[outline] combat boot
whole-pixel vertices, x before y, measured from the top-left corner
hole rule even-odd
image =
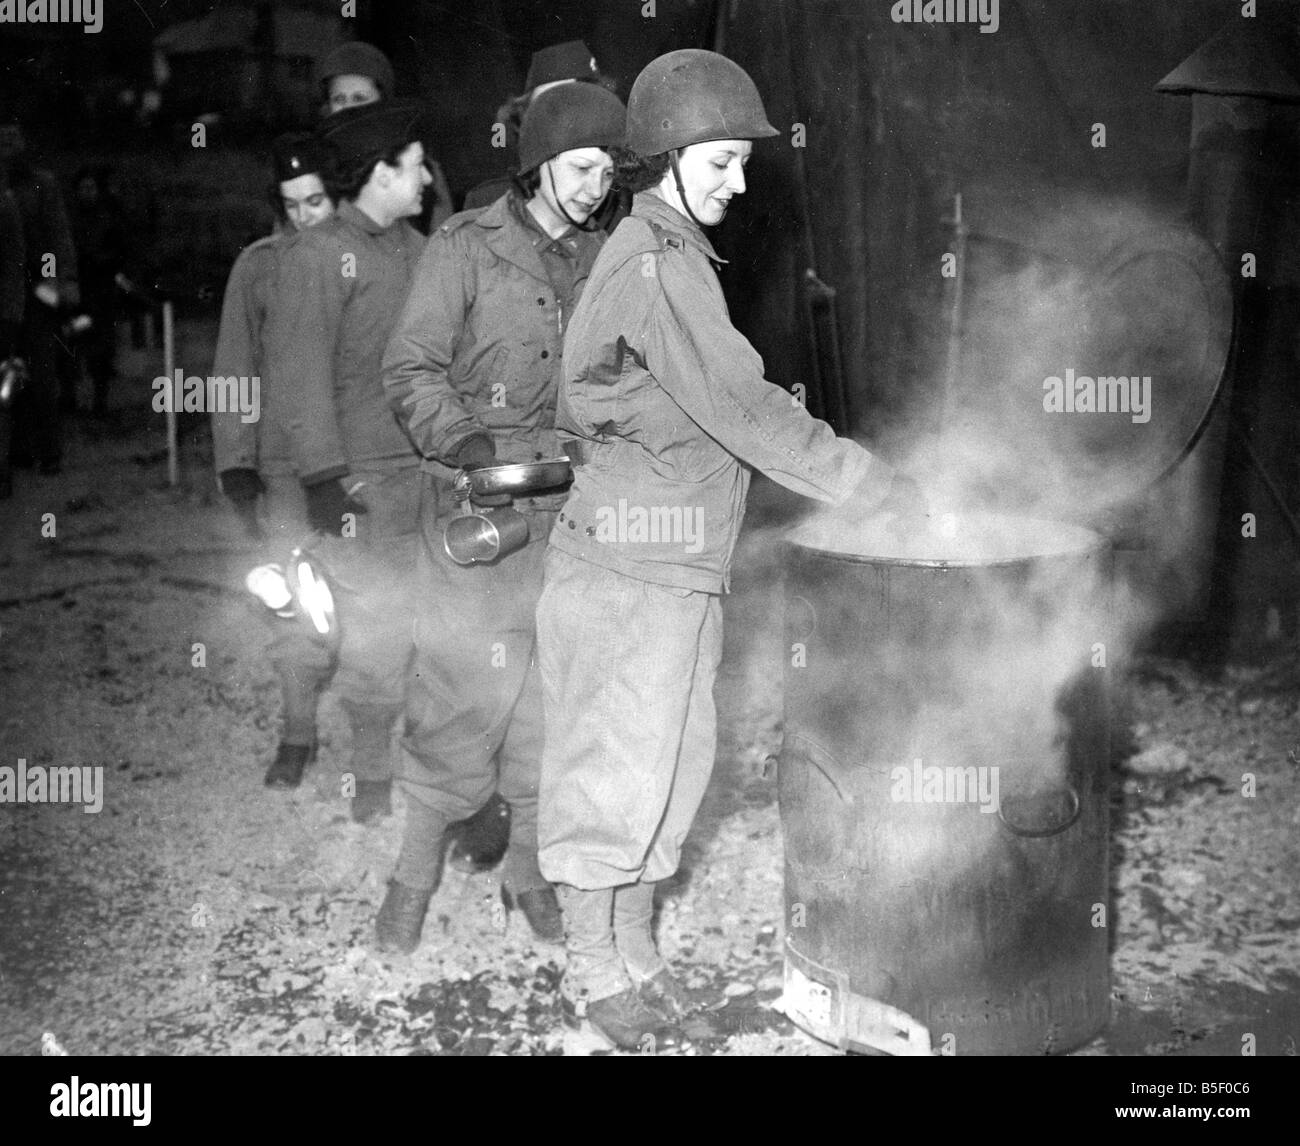
[[[501,886],[502,901],[508,912],[518,908],[525,916],[535,937],[547,943],[558,944],[564,941],[564,924],[559,902],[553,887],[530,888],[514,894],[506,885]]]
[[[380,952],[408,955],[414,952],[419,944],[423,923],[433,891],[410,888],[394,880],[390,880],[385,898],[376,920],[375,947]]]
[[[613,917],[614,889],[585,890],[562,884],[556,886],[563,913],[566,953],[566,966],[563,984],[566,1019],[609,1046],[631,1050],[649,1050],[675,1044],[681,1036],[645,1005],[627,974],[614,943]]]
[[[300,785],[304,771],[315,756],[315,745],[306,745],[282,743],[278,746],[277,755],[265,774],[264,781],[265,786],[278,789],[294,789]]]
[[[591,1027],[615,1047],[651,1055],[661,1049],[679,1046],[682,1040],[681,1032],[648,1006],[635,988],[628,988],[618,994],[586,1003],[586,1018]]]
[[[374,946],[378,952],[409,955],[418,947],[423,924],[430,900],[440,883],[448,819],[442,812],[407,798],[405,830],[396,868],[376,920]]]

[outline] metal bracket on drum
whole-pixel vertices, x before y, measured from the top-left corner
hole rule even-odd
[[[880,1052],[895,1057],[933,1056],[934,1052],[928,1028],[908,1014],[883,1002],[853,993],[849,988],[847,975],[822,966],[800,954],[787,937],[784,970],[784,993],[776,1008],[814,1037],[847,1050]]]

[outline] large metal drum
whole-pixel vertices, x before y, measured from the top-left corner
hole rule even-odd
[[[780,762],[780,803],[786,855],[786,1011],[811,1033],[845,1048],[903,1054],[1035,1054],[1068,1051],[1094,1036],[1109,1019],[1107,849],[1109,546],[1100,536],[1078,527],[1022,518],[950,518],[910,539],[833,521],[801,526],[788,538],[785,742]]]

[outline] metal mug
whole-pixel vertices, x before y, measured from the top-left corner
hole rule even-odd
[[[522,513],[510,507],[502,507],[464,513],[453,518],[444,528],[444,549],[453,562],[465,566],[493,561],[516,551],[527,543],[529,532],[528,521]]]

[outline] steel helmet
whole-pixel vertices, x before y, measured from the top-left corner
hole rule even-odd
[[[372,79],[387,99],[394,95],[395,76],[391,63],[383,52],[371,44],[360,41],[348,41],[338,46],[318,61],[316,68],[317,83],[326,88],[333,77],[340,75],[362,75]]]
[[[626,143],[629,149],[645,157],[715,139],[753,139],[771,137],[780,134],[767,120],[759,92],[746,72],[733,61],[717,53],[700,49],[682,49],[659,56],[643,69],[634,83],[628,99]]]
[[[553,156],[568,150],[587,147],[612,147],[622,144],[626,126],[626,109],[618,97],[599,85],[588,83],[569,83],[544,91],[535,98],[525,113],[520,130],[519,146],[520,172],[525,173],[534,169]]]

